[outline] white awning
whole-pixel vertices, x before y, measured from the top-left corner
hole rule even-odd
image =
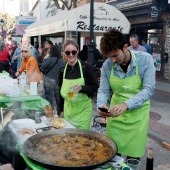
[[[67,31],[89,32],[90,32],[90,3],[87,4],[76,8],[72,10],[68,11],[58,14],[55,16],[36,22],[32,24],[26,28],[25,32],[27,36],[32,36],[45,35],[62,32]],[[93,27],[94,33],[101,33],[105,32],[110,28],[115,28],[119,30],[124,34],[128,34],[130,30],[130,24],[126,17],[125,17],[123,13],[114,7],[108,4],[95,2],[94,5],[94,25]]]

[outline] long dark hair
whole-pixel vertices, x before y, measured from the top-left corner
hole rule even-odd
[[[59,50],[57,46],[52,46],[50,49],[50,57],[62,58],[61,57],[61,55]]]

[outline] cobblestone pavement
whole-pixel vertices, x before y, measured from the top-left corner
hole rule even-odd
[[[150,138],[148,138],[147,147],[146,145],[145,157],[144,155],[141,159],[141,163],[140,170],[146,170],[146,166],[147,150],[148,148],[152,148],[153,150],[154,164],[154,168],[152,169],[157,170],[170,170],[170,151],[165,149],[161,146],[161,144],[154,140]]]
[[[162,102],[170,104],[170,92],[162,91],[163,90],[158,90],[156,89],[154,94],[151,99],[159,102]]]

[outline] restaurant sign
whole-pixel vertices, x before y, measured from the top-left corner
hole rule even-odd
[[[93,22],[94,22],[93,26],[93,30],[96,32],[105,32],[112,28],[114,28],[125,34],[129,33],[130,24],[127,19],[119,10],[114,7],[113,6],[101,3],[95,3],[94,8],[94,13]],[[68,29],[71,31],[75,31],[73,30],[86,32],[90,31],[90,13],[87,13],[87,11],[89,7],[86,5],[83,10],[80,8],[76,8],[77,10],[78,11],[69,16],[70,20],[68,20]],[[70,19],[73,18],[75,19]]]
[[[47,34],[51,34],[59,32],[68,31],[89,32],[90,30],[90,13],[88,12],[90,7],[90,3],[84,5],[58,15],[53,17],[47,18],[46,20],[37,22],[32,24],[25,30],[27,36],[34,36]],[[94,15],[93,19],[94,23],[92,26],[95,33],[102,33],[107,31],[111,28],[114,28],[125,34],[129,34],[130,27],[130,23],[123,13],[114,7],[110,5],[103,3],[95,2],[94,5]]]

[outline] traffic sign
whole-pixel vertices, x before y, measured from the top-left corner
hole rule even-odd
[[[3,36],[6,35],[6,30],[2,30],[2,33],[1,33]]]
[[[17,16],[16,19],[16,34],[21,35],[25,33],[25,30],[28,26],[37,21],[37,17],[33,16]]]

